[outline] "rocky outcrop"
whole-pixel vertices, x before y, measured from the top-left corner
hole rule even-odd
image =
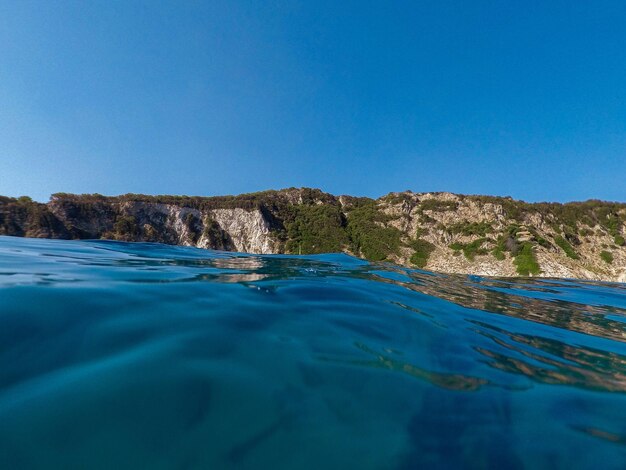
[[[55,194],[47,204],[41,204],[24,197],[17,199],[0,196],[0,234],[43,238],[108,239],[155,242],[252,253],[312,253],[342,251],[376,261],[386,261],[442,272],[497,276],[513,276],[522,275],[590,279],[626,282],[626,204],[596,201],[564,204],[547,203],[531,204],[502,197],[468,196],[446,193],[392,193],[376,200],[346,196],[337,197],[314,189],[292,188],[286,190],[210,198],[175,196],[126,195],[117,197],[94,195]]]
[[[228,235],[232,240],[234,251],[263,254],[277,253],[280,249],[279,243],[272,238],[269,221],[264,218],[263,213],[259,210],[246,211],[246,210],[239,208],[233,209],[216,209],[210,212],[210,216]],[[211,248],[211,244],[199,245],[207,248]]]

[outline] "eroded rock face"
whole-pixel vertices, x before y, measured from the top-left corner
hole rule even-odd
[[[233,209],[216,209],[211,212],[211,216],[230,237],[234,245],[234,251],[262,254],[268,254],[275,253],[278,247],[270,232],[270,224],[264,217],[260,210],[247,211],[239,208]]]
[[[134,216],[139,224],[150,224],[161,234],[165,242],[187,246],[262,254],[273,253],[277,247],[270,233],[270,226],[260,210],[247,210],[239,208],[229,209],[219,209],[203,212],[198,210],[167,205],[135,205],[126,209],[127,213]]]
[[[34,224],[29,228],[26,214],[13,215],[7,212],[7,217],[13,219],[16,227],[7,235],[27,236],[45,238],[106,238],[133,241],[148,241],[212,249],[264,254],[277,252],[280,248],[280,244],[271,234],[270,223],[259,209],[248,210],[240,208],[203,210],[175,205],[134,201],[114,202],[110,203],[98,202],[87,204],[78,204],[72,201],[58,199],[40,207],[46,210],[50,220],[48,224]],[[291,199],[297,198],[295,194],[290,194]]]

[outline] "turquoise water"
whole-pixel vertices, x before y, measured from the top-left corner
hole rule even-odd
[[[469,276],[446,276],[384,264],[372,264],[344,255],[294,257],[245,255],[152,244],[99,241],[61,241],[0,237],[0,468],[38,468],[326,468],[625,468],[626,456],[626,285],[559,280],[491,279]]]

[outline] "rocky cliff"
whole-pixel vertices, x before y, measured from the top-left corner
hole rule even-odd
[[[313,189],[291,189],[222,197],[148,196],[131,194],[115,197],[58,193],[45,205],[26,198],[0,197],[0,235],[52,238],[83,239],[103,238],[130,241],[146,241],[252,253],[284,253],[303,254],[342,251],[376,261],[385,261],[442,272],[498,276],[535,276],[576,278],[626,282],[626,204],[597,201],[566,203],[528,203],[500,197],[458,195],[449,193],[392,193],[377,200],[347,196],[335,196]]]

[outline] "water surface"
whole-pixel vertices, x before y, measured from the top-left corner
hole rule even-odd
[[[626,456],[626,285],[563,280],[505,279],[442,275],[385,264],[372,264],[345,255],[295,256],[244,255],[154,244],[95,241],[61,241],[0,237],[0,468],[274,468],[590,468],[624,468]]]

